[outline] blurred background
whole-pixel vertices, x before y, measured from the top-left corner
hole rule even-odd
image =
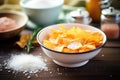
[[[21,0],[0,0],[0,9],[7,10],[21,10],[21,8],[19,4],[19,1]]]
[[[120,5],[119,7],[120,3],[120,0],[64,0],[64,2],[63,11],[65,15],[71,11],[72,11],[78,8],[82,8],[81,7],[86,9],[86,8],[90,7],[94,7],[94,10],[93,8],[91,9],[92,8],[87,9],[90,14],[91,17],[96,17],[94,18],[99,17],[100,19],[101,11],[103,8],[108,8],[110,6],[114,7],[116,9],[120,10]],[[22,10],[19,4],[20,0],[0,0],[0,10],[16,10],[21,11]],[[98,2],[96,1],[103,2],[104,2],[104,6],[102,3],[100,5],[100,10],[99,7],[95,7],[99,5],[95,5],[97,4],[93,2]],[[94,15],[96,14],[94,14],[93,13],[97,12],[96,15],[98,15],[99,16],[91,16]],[[92,20],[98,22],[101,20],[95,20],[97,19],[94,20],[94,19]],[[89,2],[92,1],[92,3],[88,4],[88,2]],[[105,5],[109,4],[110,5],[106,6]],[[93,12],[94,11],[95,9],[95,12]]]
[[[65,5],[69,5],[69,6],[75,6],[75,7],[85,7],[85,1],[87,1],[87,0],[64,0],[65,2],[64,3]],[[120,0],[105,0],[108,1],[108,2],[111,1],[111,5],[110,6],[113,6],[114,8],[116,8],[116,9],[120,9],[120,6],[119,5],[120,5]],[[101,1],[104,1],[104,0],[101,0]],[[98,1],[96,0],[96,1]],[[95,0],[94,0],[95,1]]]
[[[0,0],[0,9],[8,9],[21,10],[20,6],[19,5],[19,1],[21,0]],[[85,1],[87,0],[64,0],[64,5],[68,6],[77,7],[85,7]],[[111,6],[112,6],[117,9],[120,9],[120,5],[119,7],[120,3],[120,0],[109,0],[107,1],[111,1]],[[102,1],[103,0],[101,0],[101,1]]]

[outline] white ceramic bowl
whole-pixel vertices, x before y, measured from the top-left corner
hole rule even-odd
[[[39,25],[46,26],[50,25],[55,23],[58,18],[58,17],[62,10],[62,6],[64,2],[64,0],[52,0],[54,1],[50,0],[21,0],[20,3],[21,6],[23,10],[28,16],[31,21]]]
[[[62,25],[68,28],[70,28],[74,26],[78,26],[83,29],[86,29],[99,32],[103,35],[103,44],[99,47],[93,50],[85,52],[79,53],[65,53],[52,50],[45,47],[42,43],[42,42],[46,37],[49,33],[50,35],[50,29],[52,28],[56,29],[58,28],[57,25],[52,25],[44,28],[38,33],[37,38],[38,43],[40,44],[42,49],[44,53],[48,56],[57,64],[61,66],[68,67],[77,67],[85,65],[88,61],[94,57],[99,53],[106,42],[106,36],[103,31],[102,31],[99,29],[92,26],[82,24],[74,23],[66,23],[62,24]]]

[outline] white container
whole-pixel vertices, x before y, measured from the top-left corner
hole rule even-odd
[[[63,3],[64,3],[64,0],[21,0],[20,3],[21,6],[23,10],[28,16],[31,21],[37,24],[45,26],[50,25],[55,23],[58,18],[58,17],[61,12]]]
[[[50,49],[49,49],[42,44],[44,39],[47,39],[45,38],[49,35],[47,34],[50,34],[51,28],[58,29],[58,26],[56,25],[52,25],[44,28],[39,32],[37,36],[37,40],[41,47],[44,53],[48,56],[57,64],[64,67],[79,67],[84,65],[88,63],[88,61],[97,55],[101,50],[104,45],[105,45],[106,41],[106,35],[101,30],[91,26],[78,23],[63,23],[65,24],[60,24],[66,27],[68,29],[74,26],[78,26],[77,27],[79,26],[81,29],[90,30],[94,32],[96,32],[96,31],[101,33],[103,37],[103,42],[101,46],[93,50],[88,51],[86,52],[70,53],[61,52]]]

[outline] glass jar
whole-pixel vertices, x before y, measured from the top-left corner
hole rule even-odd
[[[91,18],[92,18],[93,22],[95,22],[99,23],[101,19],[100,20],[101,12],[101,2],[100,4],[101,0],[86,0],[86,9],[87,9],[89,13]]]
[[[120,11],[116,10],[112,7],[110,7],[107,9],[102,10],[101,23],[101,30],[103,30],[108,38],[109,39],[119,39],[120,37]]]

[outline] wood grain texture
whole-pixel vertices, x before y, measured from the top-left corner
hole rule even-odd
[[[67,68],[56,65],[52,60],[43,53],[40,47],[38,47],[34,50],[33,50],[31,54],[35,55],[39,55],[43,57],[46,61],[46,63],[48,67],[48,71],[42,71],[37,73],[38,76],[32,75],[30,76],[32,77],[28,79],[31,80],[120,80],[120,46],[120,42],[118,41],[110,41],[108,40],[105,46],[102,50],[96,57],[91,60],[85,65],[81,67],[73,68]],[[9,59],[10,55],[13,54],[18,54],[22,52],[26,52],[24,51],[26,50],[20,49],[14,45],[15,41],[17,41],[19,38],[19,36],[18,36],[6,41],[8,42],[4,41],[0,42],[0,63],[1,65],[5,62],[3,61]],[[21,72],[16,73],[10,72],[7,71],[9,70],[4,69],[3,65],[2,68],[0,70],[0,80],[28,80],[27,76],[26,76]]]

